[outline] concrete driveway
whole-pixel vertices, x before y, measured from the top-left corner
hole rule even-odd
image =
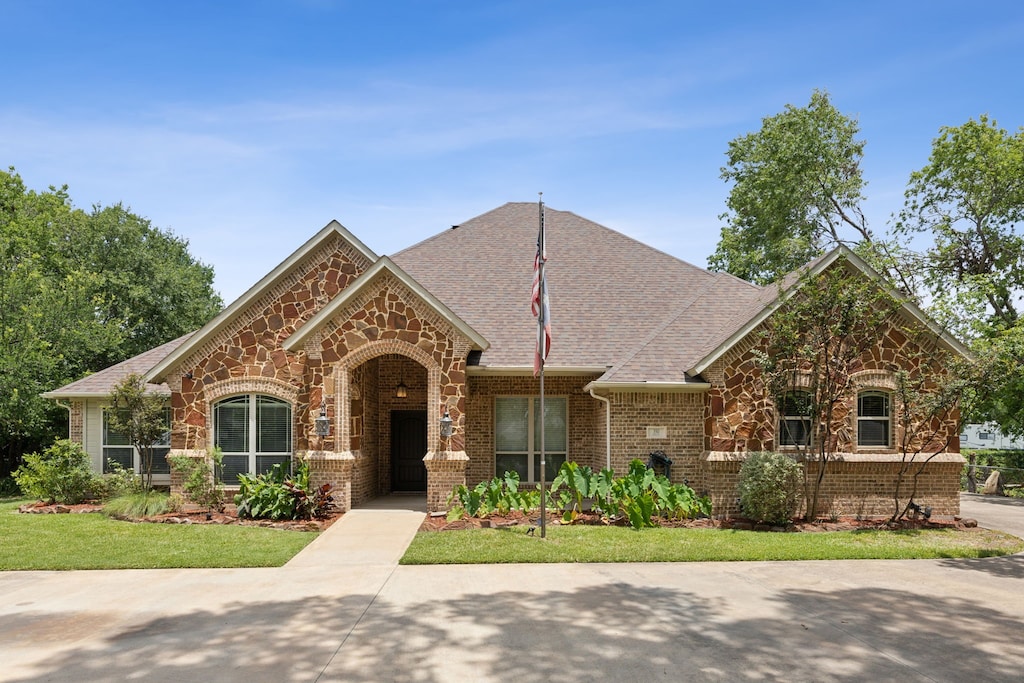
[[[975,560],[398,567],[392,560],[394,548],[349,564],[330,550],[358,533],[407,535],[417,522],[414,512],[367,511],[346,517],[314,543],[324,562],[296,561],[280,569],[53,572],[0,572],[0,681],[38,681],[536,681],[1017,681],[1024,670],[1024,556]],[[965,513],[1007,528],[1024,522],[1024,507],[979,497],[966,500]]]

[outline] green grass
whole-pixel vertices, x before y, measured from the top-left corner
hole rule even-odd
[[[972,558],[1004,555],[1024,551],[1024,541],[1009,535],[987,530],[852,531],[812,533],[771,533],[726,530],[657,528],[640,531],[618,527],[582,526],[554,526],[547,529],[547,538],[526,535],[526,526],[502,528],[418,533],[402,559],[401,564],[560,563],[597,562],[660,562],[862,559]]]
[[[18,514],[17,507],[26,500],[0,501],[0,570],[61,570],[84,569],[261,567],[280,567],[316,537],[316,533],[227,525],[186,525],[133,523],[115,520],[98,513],[74,514]]]

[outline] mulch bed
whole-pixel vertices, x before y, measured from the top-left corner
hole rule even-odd
[[[223,511],[208,513],[204,510],[191,506],[182,511],[171,512],[143,518],[124,519],[124,521],[144,523],[191,524],[210,524],[252,526],[298,531],[311,531],[316,532],[325,530],[341,517],[343,513],[337,512],[325,518],[309,520],[281,520],[251,519],[238,517],[234,505],[226,505]],[[37,503],[21,505],[18,512],[33,514],[68,514],[101,512],[103,505],[95,503],[87,503],[72,505]]]
[[[770,532],[818,532],[845,531],[861,529],[898,529],[953,528],[962,529],[977,527],[977,521],[961,518],[936,520],[914,519],[905,519],[890,525],[886,519],[869,519],[841,518],[834,520],[818,520],[814,522],[796,521],[785,527],[756,524],[740,516],[727,519],[716,519],[706,518],[675,520],[659,519],[658,526],[672,528],[708,528],[765,531]],[[420,531],[444,531],[479,528],[498,528],[522,525],[536,526],[540,523],[538,513],[534,512],[529,517],[521,512],[514,511],[504,515],[492,514],[482,518],[463,518],[449,522],[444,515],[428,515],[420,527]],[[572,524],[616,526],[630,526],[625,518],[610,519],[590,512],[581,514]],[[561,525],[561,514],[549,514],[546,521],[550,525]]]

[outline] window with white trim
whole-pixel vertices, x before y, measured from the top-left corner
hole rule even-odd
[[[811,444],[811,429],[812,395],[805,391],[791,391],[786,394],[782,402],[781,410],[782,414],[779,419],[778,426],[778,446],[806,446]]]
[[[890,445],[891,422],[890,411],[890,398],[888,393],[880,391],[865,391],[858,394],[857,403],[857,441],[859,446],[872,447],[886,447]]]
[[[290,464],[292,453],[292,409],[288,402],[273,397],[256,394],[244,394],[220,401],[213,406],[214,429],[214,444],[221,449],[223,456],[220,479],[227,484],[236,484],[238,473],[261,474],[268,472],[275,464]]]
[[[495,402],[495,474],[500,477],[507,471],[514,471],[519,474],[521,482],[540,482],[540,397],[496,397]],[[554,478],[567,456],[567,399],[563,397],[544,397],[544,423],[545,479],[549,482]]]
[[[115,463],[124,469],[131,470],[141,474],[144,470],[142,459],[137,450],[129,441],[127,436],[115,430],[109,422],[110,408],[103,408],[102,445],[103,473],[112,472],[111,463]],[[171,411],[167,407],[164,411],[164,419],[167,429],[163,436],[155,443],[152,452],[152,474],[169,474],[170,470],[166,457],[170,450],[170,433]]]

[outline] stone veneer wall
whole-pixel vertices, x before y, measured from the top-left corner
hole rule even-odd
[[[465,446],[469,461],[466,470],[466,483],[471,486],[495,476],[494,439],[494,397],[499,396],[539,396],[539,380],[531,376],[474,376],[469,377],[466,404],[467,425]],[[582,390],[596,376],[546,376],[545,381],[545,397],[566,397],[569,423],[567,458],[599,470],[605,465],[604,405]]]
[[[835,407],[832,423],[833,452],[895,453],[903,435],[896,419],[902,407],[896,394],[895,369],[902,368],[913,374],[927,364],[934,365],[926,371],[942,372],[936,365],[942,357],[932,341],[911,339],[890,324],[881,334],[881,343],[863,353],[850,376],[852,388],[849,398]],[[754,353],[755,342],[762,333],[756,330],[703,373],[711,385],[705,422],[706,441],[704,450],[746,452],[775,450],[776,421],[774,403],[763,387]],[[889,392],[891,399],[891,419],[890,448],[862,447],[856,443],[857,424],[856,393],[873,389]],[[911,439],[908,450],[959,452],[959,414],[955,412],[920,431],[928,434],[930,443],[921,443],[921,439]],[[798,376],[794,389],[804,385]]]
[[[880,461],[883,456],[859,456],[855,454],[840,454],[841,460],[829,462],[820,492],[819,516],[858,516],[866,518],[888,516],[893,514],[895,487],[901,464],[894,455]],[[901,506],[906,504],[911,487],[913,473],[920,470],[914,501],[923,506],[931,506],[935,516],[951,516],[959,514],[959,482],[964,458],[955,452],[935,455],[928,464],[911,464],[909,472],[904,474],[900,499]],[[745,455],[736,453],[713,452],[706,456],[706,480],[710,488],[714,516],[739,515],[737,486],[739,470]],[[818,462],[805,463],[805,474],[812,482],[818,475]],[[802,501],[798,514],[803,514],[806,501]]]
[[[671,479],[678,484],[686,480],[699,492],[704,488],[701,456],[704,443],[703,431],[705,407],[705,392],[649,393],[618,392],[608,395],[612,402],[612,465],[617,474],[625,473],[630,459],[639,458],[646,463],[652,451],[662,451],[672,460]],[[647,426],[667,428],[667,439],[647,439]]]
[[[168,374],[167,382],[172,391],[172,448],[207,448],[210,403],[207,388],[233,379],[268,380],[276,386],[290,385],[295,389],[291,399],[296,424],[311,427],[320,403],[319,385],[316,395],[311,395],[307,364],[295,353],[285,352],[280,346],[286,338],[370,265],[362,254],[339,238],[334,238],[310,254],[288,274],[284,276],[266,293],[238,315],[217,335],[182,361],[178,368]],[[295,429],[296,452],[308,449],[309,429]]]

